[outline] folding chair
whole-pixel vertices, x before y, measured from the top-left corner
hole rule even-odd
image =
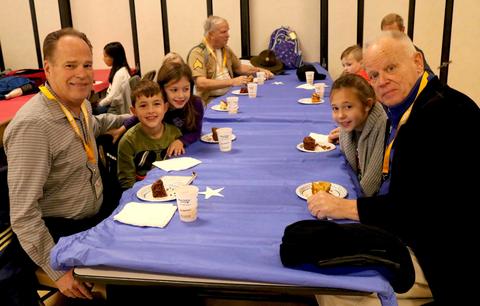
[[[130,90],[131,89],[132,91],[141,79],[138,75],[135,75],[133,76],[129,79]]]
[[[7,178],[8,167],[5,153],[3,147],[0,147],[0,236],[0,256],[5,255],[9,252],[13,251],[13,249],[8,250],[6,249],[13,246],[9,244],[15,239],[15,235],[11,229],[9,215],[9,200]],[[40,269],[39,267],[35,273],[37,278],[38,284],[36,288],[39,303],[43,306],[45,301],[54,295],[58,290],[54,282]],[[42,296],[38,295],[38,290],[47,291],[47,293]],[[11,256],[7,258],[3,258],[2,263],[5,259],[12,264],[10,260]],[[20,267],[16,269],[25,269]],[[14,243],[19,243],[15,241]]]
[[[156,72],[157,71],[153,70],[151,71],[150,71],[146,73],[142,76],[142,80],[149,80],[153,81],[155,77],[156,73]]]
[[[115,143],[113,143],[113,136],[107,134],[98,136],[96,140],[99,158],[98,164],[100,172],[102,178],[103,188],[104,189],[103,194],[104,195],[102,207],[100,212],[101,216],[105,218],[109,216],[118,205],[122,192],[122,190],[117,175],[117,153],[119,140]]]

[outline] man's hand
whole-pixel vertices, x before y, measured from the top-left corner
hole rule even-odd
[[[265,72],[266,79],[270,79],[274,77],[274,74],[270,71],[266,69],[260,69],[260,70]]]
[[[247,84],[247,78],[248,80],[247,76],[242,75],[232,79],[232,86],[240,86],[246,84]]]
[[[62,294],[68,297],[72,298],[93,299],[91,292],[92,285],[88,283],[83,283],[78,281],[74,279],[73,274],[73,269],[71,269],[61,277],[56,281],[55,280],[56,285]]]
[[[344,219],[359,220],[356,200],[345,199],[336,197],[324,191],[318,191],[317,193],[311,196],[307,200],[307,207],[311,214],[315,217],[319,219],[331,218],[332,219]]]

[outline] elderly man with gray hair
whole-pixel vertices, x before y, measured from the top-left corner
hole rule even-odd
[[[478,179],[468,179],[480,172],[480,151],[476,141],[479,134],[480,108],[466,95],[444,84],[434,75],[425,70],[421,53],[415,50],[413,43],[402,31],[384,31],[375,39],[365,45],[363,56],[364,65],[379,101],[386,107],[391,126],[387,136],[387,144],[384,155],[382,184],[378,195],[353,199],[340,199],[322,191],[308,198],[308,209],[315,218],[349,219],[359,221],[363,224],[379,227],[399,237],[412,250],[412,258],[416,266],[416,283],[410,290],[398,299],[400,305],[420,305],[433,300],[434,305],[471,305],[476,300],[474,282],[465,281],[465,274],[474,270],[477,260],[468,248],[476,239],[475,228],[477,215],[472,213],[472,204],[477,202]],[[319,297],[320,305],[370,305],[365,297],[351,298],[343,297],[343,301]],[[453,141],[455,146],[445,146]]]
[[[201,43],[192,48],[187,57],[187,61],[192,70],[197,93],[202,99],[205,105],[214,97],[223,95],[229,90],[231,86],[238,86],[246,84],[248,80],[247,76],[255,73],[259,71],[264,71],[268,79],[274,75],[269,71],[265,69],[242,64],[238,58],[227,44],[229,37],[229,24],[224,18],[216,16],[209,16],[205,22],[204,27],[204,37]]]

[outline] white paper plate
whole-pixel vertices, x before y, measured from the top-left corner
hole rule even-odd
[[[200,140],[207,143],[218,143],[218,141],[213,140],[213,138],[212,133],[208,133],[201,136]],[[236,135],[234,134],[232,134],[232,140],[233,142],[236,138]]]
[[[137,191],[137,197],[142,200],[154,202],[160,202],[171,201],[176,199],[175,189],[174,186],[166,186],[165,188],[168,195],[165,197],[158,197],[160,198],[153,197],[153,196],[151,188],[152,183],[148,185],[144,186]]]
[[[305,152],[312,153],[314,153],[327,152],[335,149],[337,147],[333,144],[329,143],[317,143],[314,151],[308,150],[307,151],[304,147],[303,141],[296,146],[298,150]]]
[[[306,200],[312,195],[311,188],[311,182],[309,182],[298,186],[296,189],[296,195],[303,199]],[[332,183],[331,182],[331,187],[329,193],[337,197],[341,198],[345,198],[348,194],[346,188],[338,184]]]
[[[313,105],[324,103],[324,99],[321,99],[320,102],[312,102],[311,98],[301,98],[303,99],[299,99],[297,102],[302,104],[306,104]]]
[[[211,109],[216,111],[227,112],[228,112],[228,109],[222,109],[220,106],[220,104],[216,104],[216,105],[211,106]]]
[[[248,95],[248,92],[244,93],[242,93],[241,94],[240,89],[236,89],[238,90],[233,90],[232,93],[236,95]]]

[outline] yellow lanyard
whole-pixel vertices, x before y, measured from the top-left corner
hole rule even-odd
[[[216,62],[217,62],[217,58],[215,53],[210,47],[207,42],[205,38],[204,39],[204,43],[209,52],[214,57]],[[226,66],[227,59],[226,55],[226,51],[225,48],[222,48],[223,58],[223,64],[222,68],[225,68]]]
[[[88,144],[80,131],[79,127],[78,127],[72,114],[63,104],[58,101],[48,88],[44,86],[39,86],[41,91],[49,100],[56,101],[59,105],[66,116],[70,124],[75,132],[82,142],[89,161],[94,164],[96,163],[96,160],[93,147],[93,144],[89,138]],[[88,120],[88,113],[84,102],[82,102],[81,109],[83,114],[86,127],[87,131],[87,136],[90,130]]]
[[[396,137],[397,136],[401,126],[407,121],[410,115],[415,102],[419,95],[423,90],[426,86],[428,82],[428,73],[424,72],[420,83],[419,88],[414,101],[401,117],[400,121],[396,130],[393,138],[388,145],[385,151],[383,163],[383,167],[382,171],[383,175],[387,175],[389,173],[390,159],[391,150]]]

